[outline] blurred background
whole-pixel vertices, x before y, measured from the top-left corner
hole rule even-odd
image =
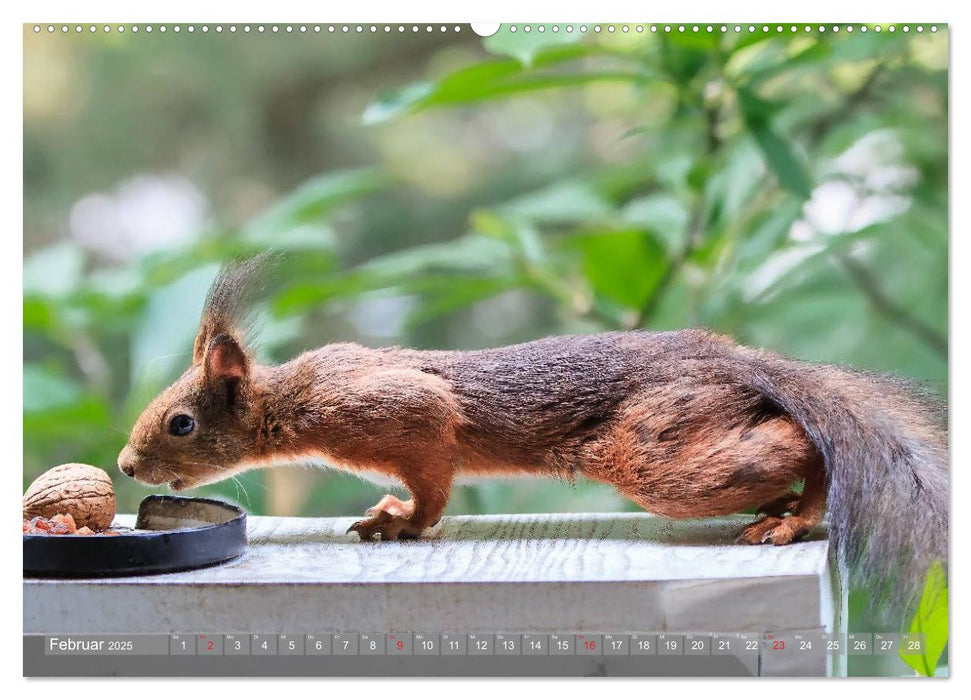
[[[673,329],[701,325],[806,360],[837,363],[913,377],[945,397],[947,377],[947,29],[929,32],[775,30],[651,33],[648,28],[517,27],[483,40],[465,26],[388,28],[281,32],[117,31],[24,32],[24,485],[54,464],[75,460],[102,466],[115,476],[120,508],[131,512],[150,490],[115,472],[115,460],[133,420],[151,397],[187,367],[203,296],[221,261],[272,246],[289,252],[258,310],[260,360],[275,363],[328,341],[467,349],[519,342],[546,335],[623,328]],[[350,476],[295,467],[248,474],[198,491],[236,500],[256,514],[358,515],[383,492]],[[518,482],[458,487],[450,513],[636,510],[605,486]]]

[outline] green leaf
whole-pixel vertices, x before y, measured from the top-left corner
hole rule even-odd
[[[450,275],[460,273],[474,276],[495,275],[508,268],[512,253],[508,242],[491,236],[473,234],[465,236],[448,243],[425,245],[374,258],[346,275],[326,277],[317,281],[294,284],[277,296],[272,305],[273,312],[279,316],[287,316],[335,299],[352,297],[370,291],[393,288],[399,291],[420,291],[423,284],[434,283],[434,276],[444,273]]]
[[[58,323],[58,314],[56,305],[49,302],[46,298],[37,296],[29,296],[25,294],[23,302],[23,326],[25,331],[30,330],[48,334],[53,334],[56,330]]]
[[[476,233],[501,240],[517,252],[526,260],[532,263],[541,263],[546,257],[545,247],[540,233],[531,222],[522,219],[510,217],[504,210],[502,215],[493,211],[481,209],[473,212],[470,219],[471,230]]]
[[[744,236],[740,236],[736,255],[740,268],[735,274],[734,279],[744,286],[749,282],[746,273],[763,264],[775,252],[789,243],[789,232],[793,224],[801,215],[801,205],[791,198],[773,209],[758,212],[748,227]]]
[[[192,342],[196,332],[208,288],[217,274],[219,267],[215,264],[201,267],[152,293],[131,340],[131,381],[133,385],[143,382],[152,384],[169,380],[178,368],[185,368],[190,365]],[[179,313],[173,313],[173,308],[177,308]]]
[[[567,224],[593,221],[610,215],[613,210],[609,202],[587,184],[574,181],[562,181],[544,189],[515,198],[501,208],[501,214],[541,224]]]
[[[362,119],[365,124],[375,124],[432,107],[449,107],[555,88],[577,86],[598,82],[621,82],[644,83],[654,80],[656,76],[648,72],[630,55],[604,49],[592,44],[571,45],[548,47],[534,55],[529,67],[514,59],[503,59],[476,64],[459,70],[434,83],[420,82],[396,91],[384,93],[363,112]],[[601,54],[614,58],[623,67],[579,72],[552,71],[548,69],[585,57]]]
[[[512,96],[519,94],[558,88],[581,86],[598,82],[615,82],[644,83],[650,81],[646,74],[630,71],[599,71],[569,74],[496,76],[480,81],[470,75],[463,75],[460,80],[451,81],[434,87],[420,97],[416,97],[416,92],[407,89],[398,93],[385,95],[379,102],[377,107],[366,109],[363,118],[365,124],[372,124],[408,113],[413,113],[432,107],[447,107]]]
[[[714,34],[686,34],[678,33],[660,37],[660,65],[664,73],[672,78],[673,82],[684,88],[717,56],[717,45],[720,38]]]
[[[549,26],[542,34],[534,29],[529,32],[525,32],[520,24],[515,32],[510,31],[509,26],[504,26],[495,34],[482,40],[483,45],[489,52],[494,54],[514,57],[525,65],[531,65],[535,57],[541,51],[551,46],[577,43],[583,36],[575,26],[572,32],[566,31],[566,25],[559,25],[559,32],[553,32]]]
[[[323,218],[339,206],[381,190],[389,186],[392,181],[387,175],[373,169],[359,169],[326,174],[313,178],[272,206],[244,229],[242,238],[258,241],[272,240],[273,236],[319,222]],[[300,245],[307,245],[310,234],[320,236],[319,245],[329,247],[331,240],[325,229],[309,229],[299,237]]]
[[[83,450],[92,448],[101,449],[113,442],[124,441],[113,424],[107,404],[98,397],[82,396],[73,402],[52,406],[41,411],[24,412],[23,425],[25,450],[37,454],[51,454],[63,447],[62,454],[71,455],[83,454]],[[109,447],[112,452],[122,445]]]
[[[398,280],[413,278],[421,274],[442,270],[467,272],[471,273],[497,269],[510,260],[509,247],[501,241],[485,236],[467,235],[447,243],[421,246],[375,258],[360,267],[359,271],[372,276]]]
[[[102,444],[109,439],[106,435],[109,428],[109,409],[102,399],[86,393],[82,386],[58,367],[26,362],[23,369],[23,428],[25,445],[29,451],[49,453],[60,445],[69,449],[68,454],[77,452],[80,446]]]
[[[621,215],[624,222],[630,225],[650,231],[661,240],[669,251],[677,250],[682,244],[689,217],[687,209],[676,197],[668,194],[655,194],[630,201],[624,208]]]
[[[81,387],[73,380],[63,373],[35,363],[25,363],[23,367],[23,413],[37,413],[53,408],[70,404],[77,401],[82,394]]]
[[[935,562],[928,571],[920,603],[908,629],[910,634],[922,634],[924,638],[924,650],[922,654],[916,655],[904,654],[901,647],[900,654],[901,659],[922,676],[933,676],[939,660],[948,640],[948,591],[945,572],[940,562]]]
[[[828,61],[832,55],[832,47],[829,41],[814,40],[804,45],[797,44],[794,50],[791,41],[781,41],[774,38],[768,42],[734,50],[725,67],[725,74],[731,80],[751,87],[765,82],[788,71],[808,68],[814,69]]]
[[[83,249],[71,241],[65,241],[34,252],[23,261],[23,290],[25,294],[36,294],[41,296],[60,297],[70,293],[81,280],[85,261]]]
[[[145,282],[137,267],[114,267],[94,270],[87,278],[84,285],[87,291],[113,299],[130,297],[139,295]]]
[[[734,34],[736,40],[727,42],[731,45],[728,53],[732,54],[745,49],[753,45],[769,41],[773,41],[777,37],[772,33],[768,33],[760,31],[748,32],[747,25],[742,25],[743,29],[741,33]],[[759,30],[761,29],[761,25],[757,25]]]
[[[599,233],[577,235],[569,239],[569,244],[577,246],[582,251],[584,272],[595,291],[633,309],[641,308],[651,296],[663,276],[668,259],[663,246],[650,234],[641,230],[624,230]]]
[[[523,285],[523,281],[515,276],[497,278],[482,278],[456,277],[444,284],[436,294],[426,295],[416,309],[409,314],[406,323],[406,327],[413,327],[433,319],[447,315]]]
[[[269,229],[259,229],[244,231],[241,237],[244,242],[260,249],[267,248],[284,249],[289,251],[320,252],[328,253],[335,247],[336,239],[332,229],[328,226],[318,225],[299,225],[293,228],[280,232]]]
[[[362,122],[367,125],[385,122],[412,110],[416,110],[434,94],[436,87],[434,83],[428,82],[417,82],[400,89],[392,91],[385,91],[379,94],[377,98],[367,106],[362,116]]]
[[[769,168],[775,173],[780,185],[805,200],[811,195],[812,183],[804,164],[787,142],[776,133],[770,125],[770,114],[773,109],[772,105],[760,99],[746,89],[739,89],[740,104],[746,126],[758,144]]]

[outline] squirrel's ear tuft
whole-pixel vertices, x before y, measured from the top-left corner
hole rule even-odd
[[[209,338],[211,334],[204,321],[199,328],[194,342],[192,362],[193,366],[201,365],[205,355]]]
[[[247,327],[247,317],[250,307],[263,290],[262,281],[268,269],[280,256],[274,251],[266,251],[256,256],[245,260],[238,260],[226,265],[220,270],[208,292],[194,345],[192,363],[197,366],[203,362],[208,349],[217,337],[223,334],[241,338]]]
[[[236,339],[229,335],[221,334],[212,339],[205,351],[203,362],[203,375],[204,381],[225,380],[243,380],[249,373],[249,359],[244,349]]]

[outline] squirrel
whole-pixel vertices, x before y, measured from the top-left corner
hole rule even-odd
[[[649,512],[675,519],[724,515],[754,508],[759,517],[740,531],[737,543],[784,545],[795,542],[823,521],[828,503],[830,543],[874,598],[907,605],[919,595],[927,569],[937,560],[946,567],[948,540],[948,451],[945,407],[900,379],[796,361],[704,330],[615,332],[546,338],[508,347],[470,351],[426,351],[394,347],[373,349],[350,343],[329,344],[277,366],[258,365],[245,342],[244,317],[254,298],[265,260],[258,257],[224,266],[208,293],[188,370],[144,409],[118,459],[119,469],[142,482],[182,490],[224,479],[250,468],[313,461],[400,485],[411,495],[407,501],[388,494],[349,528],[363,540],[415,538],[440,521],[456,477],[534,475],[605,482]]]

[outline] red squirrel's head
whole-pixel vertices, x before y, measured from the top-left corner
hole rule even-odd
[[[254,365],[237,330],[240,315],[248,301],[249,286],[263,261],[256,259],[226,269],[220,274],[209,293],[194,347],[192,364],[186,372],[152,401],[138,418],[118,459],[119,469],[146,485],[168,483],[177,491],[228,478],[256,457],[259,420],[258,397],[253,388]]]

